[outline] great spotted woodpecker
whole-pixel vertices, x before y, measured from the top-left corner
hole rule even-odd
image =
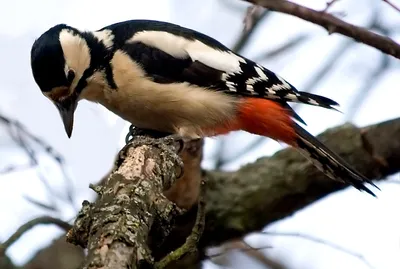
[[[286,102],[297,102],[332,109],[338,104],[329,98],[300,91],[282,78],[261,65],[235,53],[215,39],[196,31],[166,22],[146,20],[131,20],[110,25],[96,31],[82,31],[64,24],[56,25],[45,32],[34,42],[31,52],[31,65],[34,78],[44,95],[55,104],[61,115],[68,137],[72,134],[74,113],[79,100],[84,99],[99,103],[125,120],[140,128],[176,134],[191,138],[213,136],[227,133],[231,131],[240,130],[282,141],[296,148],[329,177],[352,185],[356,188],[374,195],[363,183],[367,182],[376,187],[371,181],[352,168],[340,157],[295,122],[305,123]]]

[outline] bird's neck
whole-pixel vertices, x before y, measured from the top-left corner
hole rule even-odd
[[[108,85],[104,71],[96,71],[94,74],[87,79],[87,85],[80,95],[80,99],[86,99],[86,100],[98,103],[104,104],[106,100],[105,92],[109,89]]]

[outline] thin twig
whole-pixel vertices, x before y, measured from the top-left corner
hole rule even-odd
[[[12,166],[7,167],[0,171],[0,173],[12,172],[22,168],[30,168],[38,165],[38,160],[35,152],[33,148],[29,143],[29,139],[35,143],[41,148],[50,156],[52,157],[59,166],[63,174],[63,178],[65,182],[66,188],[62,193],[66,193],[66,199],[64,197],[64,195],[56,194],[52,196],[59,198],[63,198],[68,202],[73,206],[74,204],[74,196],[73,183],[72,179],[68,176],[65,170],[65,162],[63,156],[52,147],[52,146],[42,139],[36,136],[30,132],[19,122],[15,120],[9,118],[0,114],[0,121],[7,126],[11,137],[26,153],[30,160],[30,164],[18,167]],[[39,173],[38,174],[39,178],[45,186],[47,190],[54,194],[52,188],[47,184],[46,180],[43,180],[43,176]]]
[[[251,28],[252,29],[255,22],[256,21],[257,21],[262,14],[263,8],[259,6],[255,5],[248,7],[246,11],[246,14],[243,20],[244,27],[243,30],[244,32],[248,32]]]
[[[327,12],[328,10],[334,3],[340,1],[338,0],[332,0],[328,2],[327,1],[325,9],[321,11],[323,12]]]
[[[379,80],[384,74],[388,69],[390,61],[389,56],[382,54],[378,67],[372,72],[367,77],[364,81],[363,86],[359,88],[357,94],[352,99],[351,105],[349,106],[349,110],[346,115],[346,121],[350,121],[356,116],[359,109],[364,102],[368,97],[370,93],[379,82]]]
[[[203,232],[205,224],[205,213],[206,215],[205,208],[206,205],[205,200],[205,193],[206,185],[205,187],[206,182],[203,180],[201,183],[201,192],[199,196],[196,220],[191,233],[187,238],[184,244],[180,247],[169,254],[154,265],[154,268],[159,269],[165,268],[169,264],[174,261],[180,260],[183,256],[193,252],[197,251],[197,245]]]
[[[270,245],[266,246],[258,247],[252,247],[248,245],[248,247],[227,247],[223,249],[223,251],[211,255],[207,255],[207,257],[211,259],[214,258],[221,256],[225,254],[229,251],[237,251],[245,253],[251,251],[256,251],[273,248]]]
[[[366,44],[394,57],[400,59],[400,45],[390,38],[385,36],[380,35],[366,29],[346,22],[330,14],[318,11],[287,1],[281,0],[282,1],[259,0],[243,0],[245,1],[262,6],[270,10],[292,15],[321,26],[328,30],[329,34],[338,33],[349,37],[359,42]]]
[[[280,46],[271,50],[270,50],[263,54],[253,59],[255,62],[262,61],[276,57],[284,52],[286,52],[291,49],[297,46],[306,41],[310,38],[310,35],[306,34],[300,34],[290,39],[286,42]]]
[[[273,236],[280,236],[295,237],[307,240],[316,243],[324,245],[330,247],[339,251],[345,253],[358,259],[365,264],[370,268],[374,268],[367,260],[364,256],[358,253],[331,242],[306,234],[291,232],[274,232],[262,231],[261,234]]]
[[[397,11],[400,12],[400,8],[393,4],[391,1],[387,0],[383,0],[383,2],[387,3],[389,5]]]
[[[44,217],[39,217],[29,221],[21,226],[15,233],[11,235],[9,239],[7,239],[4,243],[0,245],[0,254],[4,253],[7,249],[21,237],[24,233],[28,231],[32,228],[37,225],[44,224],[54,224],[66,231],[68,231],[72,226],[66,222],[63,221],[59,219],[48,216],[42,216]]]
[[[248,41],[255,31],[258,26],[259,26],[260,22],[266,18],[270,12],[266,10],[263,10],[261,14],[253,19],[251,26],[247,31],[242,31],[242,33],[238,39],[232,47],[232,51],[237,52],[235,53],[240,53],[243,48],[244,48]]]

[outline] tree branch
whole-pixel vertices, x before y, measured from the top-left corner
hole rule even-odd
[[[350,37],[359,42],[366,44],[394,57],[400,59],[400,45],[388,37],[377,34],[369,31],[365,28],[353,25],[337,18],[332,15],[322,11],[318,11],[284,0],[277,1],[269,0],[243,0],[261,6],[270,10],[292,15],[302,19],[324,27],[330,34],[337,33]]]
[[[251,164],[245,166],[235,172],[223,172],[215,171],[207,172],[208,186],[206,198],[207,204],[206,229],[201,242],[206,246],[217,244],[233,239],[239,238],[248,233],[260,230],[267,225],[275,221],[289,216],[298,210],[333,192],[343,189],[346,185],[329,179],[320,172],[309,162],[294,149],[289,148],[278,152],[270,157],[262,158]],[[400,140],[395,138],[400,137],[400,118],[398,118],[364,128],[358,128],[349,124],[330,129],[318,136],[325,143],[364,175],[371,179],[381,178],[394,173],[400,171]],[[384,160],[385,166],[378,160]],[[366,139],[370,145],[364,144]]]
[[[96,202],[92,204],[85,200],[73,227],[67,235],[67,241],[88,248],[88,254],[85,260],[83,268],[137,268],[142,265],[152,265],[154,262],[148,246],[148,240],[153,223],[163,224],[158,230],[159,234],[152,233],[152,237],[162,242],[164,237],[168,234],[168,229],[174,216],[179,214],[180,210],[163,195],[163,190],[170,188],[179,173],[176,169],[181,163],[175,151],[180,151],[181,147],[177,146],[174,139],[168,138],[159,140],[142,136],[137,136],[120,152],[114,169],[104,186],[91,186],[100,195]]]
[[[162,192],[170,187],[176,177],[176,164],[178,157],[165,140],[159,140],[141,137],[121,151],[116,166],[103,187],[93,187],[99,195],[99,199],[93,204],[85,202],[72,230],[67,235],[68,240],[84,247],[89,246],[84,268],[137,268],[143,265],[154,266],[154,262],[160,259],[183,244],[192,230],[196,215],[192,209],[181,216],[172,203],[166,200]],[[207,246],[213,245],[239,238],[251,232],[258,231],[270,223],[288,216],[330,193],[343,189],[346,185],[327,178],[294,149],[289,148],[276,153],[271,157],[262,158],[252,164],[247,165],[235,172],[225,172],[215,171],[203,172],[207,183],[205,192],[206,210],[206,219],[205,230],[200,240],[200,250]],[[319,138],[358,170],[369,178],[381,178],[400,170],[400,140],[392,138],[400,137],[400,118],[362,128],[347,124],[325,131]],[[197,268],[198,262],[205,255],[199,254],[187,265],[180,267],[175,263],[173,268]],[[149,245],[149,238],[154,243]]]
[[[34,226],[42,224],[54,224],[58,226],[66,231],[71,228],[71,225],[59,219],[48,216],[42,216],[44,217],[39,217],[29,221],[20,227],[19,227],[15,233],[10,236],[10,238],[0,245],[0,255],[3,253],[26,232],[33,228]]]
[[[397,11],[400,12],[400,8],[393,4],[391,1],[387,0],[383,0],[383,2],[387,3],[387,4]]]

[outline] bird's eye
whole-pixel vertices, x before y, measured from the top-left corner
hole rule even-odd
[[[75,73],[71,68],[69,71],[68,69],[67,76],[67,80],[69,84],[73,84],[72,83],[75,77]]]

